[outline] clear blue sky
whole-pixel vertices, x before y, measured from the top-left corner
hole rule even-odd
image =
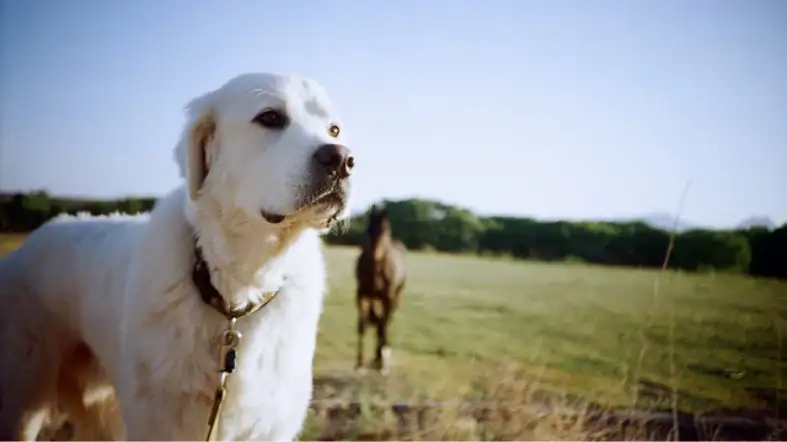
[[[481,213],[576,218],[614,217],[675,210],[687,179],[693,180],[681,215],[689,221],[726,227],[752,215],[768,215],[779,223],[787,221],[787,0],[502,1],[422,0],[365,1],[165,0],[2,0],[0,95],[0,190],[44,188],[53,193],[109,197],[124,194],[163,194],[179,182],[171,152],[184,119],[182,108],[191,97],[220,85],[231,76],[248,71],[294,72],[313,77],[328,89],[345,120],[345,132],[358,158],[354,207],[361,208],[380,197],[426,196],[462,205]]]

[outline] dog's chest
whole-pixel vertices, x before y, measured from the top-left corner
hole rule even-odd
[[[219,435],[222,440],[291,438],[300,427],[307,410],[312,390],[312,363],[315,346],[319,310],[305,306],[286,305],[286,300],[280,305],[272,305],[270,310],[265,311],[253,328],[245,331],[242,345],[238,350],[236,370],[229,379],[226,399],[220,416]]]

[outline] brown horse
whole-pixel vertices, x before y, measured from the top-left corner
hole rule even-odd
[[[357,360],[356,369],[363,368],[363,339],[366,325],[375,325],[377,332],[377,345],[374,366],[383,373],[387,372],[391,354],[388,339],[388,328],[404,287],[406,275],[405,263],[406,247],[399,241],[392,238],[390,225],[386,211],[372,206],[365,238],[362,244],[362,250],[357,262],[356,273],[357,284],[358,334]]]

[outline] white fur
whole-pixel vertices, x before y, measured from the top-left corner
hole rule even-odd
[[[81,395],[113,384],[124,425],[98,425],[99,416],[87,410],[76,429],[89,437],[168,440],[203,440],[218,376],[218,339],[228,321],[202,302],[190,280],[195,233],[211,270],[212,282],[229,303],[238,307],[259,299],[264,291],[279,290],[278,296],[264,309],[237,321],[243,334],[235,373],[231,375],[217,433],[218,439],[293,440],[304,422],[312,389],[312,362],[325,285],[325,275],[319,233],[338,209],[321,207],[300,208],[296,205],[311,177],[309,163],[318,145],[341,142],[329,135],[328,126],[339,123],[324,90],[312,81],[290,76],[246,73],[188,104],[188,121],[174,155],[186,183],[160,200],[149,216],[60,217],[43,225],[0,264],[0,439],[35,437],[44,411],[56,404],[68,408],[64,379],[79,378]],[[267,107],[285,108],[292,121],[283,131],[268,130],[250,122],[257,113]],[[269,224],[259,211],[292,215],[280,224]],[[90,348],[92,359],[75,350],[82,343]]]

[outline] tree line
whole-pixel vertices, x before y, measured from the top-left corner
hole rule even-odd
[[[605,222],[539,221],[534,219],[504,216],[479,216],[466,209],[427,199],[407,199],[395,201],[383,201],[394,233],[410,250],[432,250],[450,253],[468,253],[482,255],[509,256],[513,258],[546,261],[568,261],[632,267],[662,267],[672,233],[641,222]],[[787,279],[787,223],[775,229],[761,227],[727,230],[693,229],[675,234],[669,268],[691,271],[718,270]],[[152,210],[156,198],[128,198],[117,200],[94,200],[54,198],[43,192],[0,195],[0,232],[29,232],[60,213],[89,212],[93,214],[108,214],[114,212],[134,213]],[[352,217],[346,229],[339,229],[325,237],[328,244],[358,245],[363,237],[368,213],[363,213]]]

